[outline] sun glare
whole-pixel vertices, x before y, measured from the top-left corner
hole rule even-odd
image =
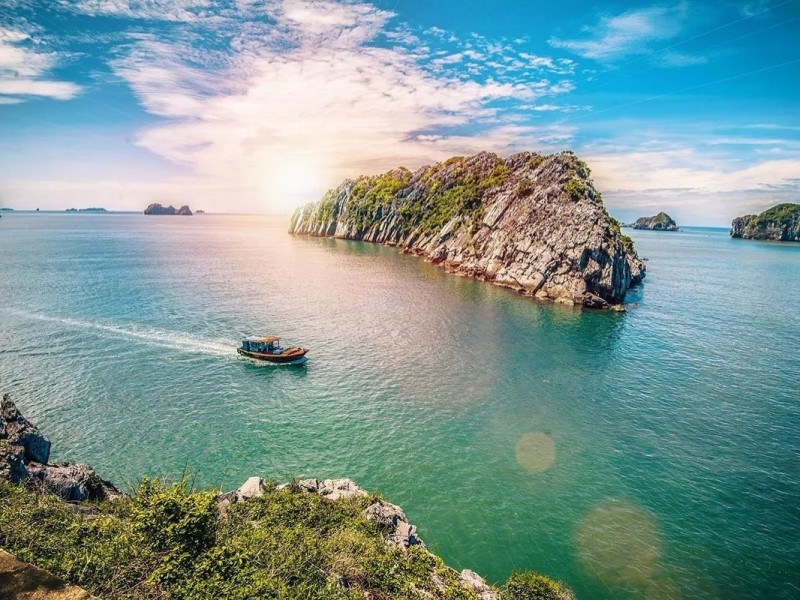
[[[265,185],[266,196],[264,200],[265,206],[287,213],[292,211],[296,207],[311,201],[319,200],[325,190],[325,184],[321,176],[321,167],[313,162],[296,160],[277,163],[266,178]]]

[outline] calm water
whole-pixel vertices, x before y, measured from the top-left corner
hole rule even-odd
[[[144,473],[197,472],[203,485],[233,488],[254,473],[282,481],[293,476],[350,477],[402,504],[428,544],[456,568],[470,567],[497,582],[514,569],[534,568],[571,584],[581,599],[798,598],[800,551],[800,246],[730,240],[724,230],[693,229],[674,234],[631,232],[641,255],[649,258],[646,284],[631,294],[637,306],[624,315],[537,305],[499,288],[456,277],[392,249],[361,243],[286,236],[286,221],[263,217],[199,216],[188,219],[117,215],[3,214],[0,229],[0,384],[53,440],[57,458],[88,462],[112,480],[131,481]],[[260,367],[235,359],[236,338],[251,332],[277,333],[312,350],[306,367]]]

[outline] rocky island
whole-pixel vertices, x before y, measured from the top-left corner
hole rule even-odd
[[[730,234],[733,238],[782,241],[800,241],[800,204],[786,203],[774,206],[758,215],[748,215],[735,218],[732,223]]]
[[[184,205],[177,209],[172,205],[165,207],[158,203],[152,203],[145,209],[144,214],[147,215],[169,215],[192,216],[193,213],[188,205]]]
[[[665,212],[660,212],[656,215],[651,217],[642,217],[638,219],[632,224],[630,226],[634,229],[642,229],[658,231],[678,231],[678,227],[675,221]]]
[[[365,599],[420,598],[432,600],[573,600],[573,593],[564,585],[532,572],[514,572],[501,587],[492,586],[471,570],[456,571],[427,549],[401,508],[365,490],[348,479],[296,480],[278,485],[253,476],[235,491],[196,490],[186,477],[172,484],[162,479],[144,478],[126,495],[86,466],[49,463],[50,443],[19,411],[7,393],[0,401],[0,548],[102,598],[168,599],[275,598]],[[0,575],[0,596],[14,587],[13,575]]]
[[[424,258],[453,272],[511,288],[527,296],[598,308],[622,304],[627,290],[642,280],[646,271],[629,238],[621,233],[619,223],[605,211],[600,193],[595,191],[588,166],[569,151],[547,156],[529,152],[518,153],[505,159],[484,151],[472,157],[458,157],[413,171],[401,168],[379,175],[347,180],[316,202],[295,210],[288,232],[297,235],[325,236],[387,244]]]
[[[72,213],[76,212],[81,213],[108,213],[107,209],[100,207],[91,207],[87,208],[79,208],[81,209],[73,208],[69,208],[64,212]]]

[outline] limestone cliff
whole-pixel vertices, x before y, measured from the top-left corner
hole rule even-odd
[[[457,157],[411,172],[403,167],[380,175],[348,180],[329,192],[321,200],[298,209],[291,219],[289,233],[370,241],[398,247],[458,273],[514,289],[526,295],[566,303],[597,307],[622,303],[628,288],[642,280],[646,271],[629,238],[620,233],[619,224],[605,211],[600,194],[594,189],[589,168],[570,151],[548,156],[525,152],[502,159],[494,154],[483,152],[471,157]]]
[[[665,212],[660,212],[656,215],[651,217],[642,217],[637,220],[630,226],[635,229],[643,229],[659,231],[678,231],[678,227],[675,221]]]
[[[730,235],[735,238],[784,241],[800,241],[800,204],[785,203],[777,205],[758,215],[748,215],[733,219]]]

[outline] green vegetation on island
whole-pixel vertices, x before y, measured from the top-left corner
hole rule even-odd
[[[291,234],[335,237],[390,245],[420,256],[449,270],[509,288],[538,299],[601,308],[621,305],[629,288],[643,280],[646,268],[635,252],[633,241],[621,233],[619,223],[608,215],[600,193],[595,190],[588,165],[569,150],[548,156],[526,151],[503,158],[486,151],[467,157],[459,156],[412,171],[402,167],[382,174],[345,180],[341,185],[328,191],[320,201],[307,204],[294,212],[289,228]]]
[[[800,241],[800,204],[788,203],[783,203],[770,208],[758,215],[747,215],[733,219],[730,235],[735,238],[783,241]]]

